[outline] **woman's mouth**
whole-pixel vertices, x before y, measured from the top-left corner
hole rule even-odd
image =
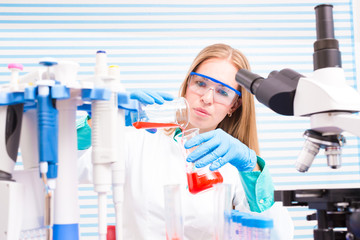
[[[194,108],[195,113],[200,116],[210,116],[209,111],[208,113],[205,109],[201,108]]]

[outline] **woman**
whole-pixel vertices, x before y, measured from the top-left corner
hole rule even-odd
[[[256,128],[255,113],[253,96],[238,85],[235,80],[237,70],[243,68],[249,69],[247,58],[238,51],[225,44],[216,44],[207,47],[198,54],[190,68],[180,90],[180,95],[186,98],[190,107],[190,121],[186,129],[199,128],[201,133],[185,144],[186,148],[198,147],[187,157],[187,161],[194,162],[196,167],[203,167],[209,165],[211,170],[219,170],[224,179],[224,183],[231,184],[232,207],[241,211],[250,211],[272,217],[275,223],[273,234],[273,239],[292,239],[292,222],[286,210],[274,202],[273,197],[274,188],[265,162],[260,158]],[[187,184],[184,162],[179,145],[174,141],[174,137],[179,131],[166,132],[162,131],[152,134],[145,131],[128,128],[125,133],[126,143],[122,152],[122,156],[126,161],[126,168],[124,210],[124,239],[165,239],[165,228],[163,187],[167,184]],[[211,211],[215,203],[211,190],[194,195],[188,193],[182,194],[185,239],[213,239]],[[161,103],[172,98],[166,94],[150,93],[139,91],[131,94],[132,98],[148,104],[156,102]],[[89,158],[89,154],[85,154],[85,158]]]

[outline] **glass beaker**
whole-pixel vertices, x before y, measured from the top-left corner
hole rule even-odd
[[[132,124],[135,128],[140,129],[170,128],[175,128],[179,127],[183,129],[188,125],[189,119],[189,107],[187,102],[185,98],[181,97],[170,101],[166,101],[162,104],[152,104],[146,105],[140,104],[137,114],[137,120]]]
[[[190,193],[195,194],[211,188],[216,184],[223,182],[223,178],[219,171],[211,171],[208,166],[201,168],[196,168],[194,163],[186,162],[186,171],[189,190]],[[196,147],[189,149],[184,149],[184,144],[190,139],[195,136],[199,134],[199,128],[193,128],[184,131],[175,137],[177,141],[181,145],[184,157],[186,158]]]
[[[184,240],[184,233],[182,216],[181,201],[181,193],[180,184],[172,184],[164,186],[164,202],[165,212],[166,234],[166,240]]]

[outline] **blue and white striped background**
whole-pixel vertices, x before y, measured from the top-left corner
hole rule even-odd
[[[80,65],[79,78],[85,78],[92,75],[95,61],[95,52],[100,49],[107,50],[110,64],[120,65],[122,82],[128,90],[139,88],[148,88],[170,92],[177,96],[177,90],[192,60],[203,47],[215,43],[226,43],[244,52],[249,58],[253,71],[265,77],[272,70],[291,68],[305,75],[312,74],[312,46],[315,39],[315,17],[314,6],[324,2],[313,0],[237,1],[223,0],[199,1],[187,0],[167,2],[163,1],[156,1],[150,4],[145,1],[137,1],[129,4],[124,1],[88,1],[64,0],[48,1],[44,0],[22,1],[0,0],[0,83],[9,81],[9,73],[6,68],[8,63],[15,62],[24,64],[24,73],[36,69],[39,58],[48,56],[63,60],[77,61]],[[262,157],[267,160],[277,189],[344,187],[360,186],[359,147],[359,138],[346,134],[347,144],[343,149],[343,164],[340,170],[329,170],[324,155],[321,151],[309,172],[305,174],[297,173],[293,166],[295,160],[303,144],[302,134],[309,126],[309,119],[279,116],[257,102],[257,117]],[[335,34],[340,43],[343,64],[348,84],[357,88],[355,54],[354,25],[352,0],[328,0],[334,7]],[[97,221],[96,197],[90,185],[83,185],[78,188],[81,207],[81,239],[96,239]],[[311,212],[306,208],[288,208],[295,223],[295,239],[312,239],[312,231],[314,223],[305,221],[305,215]],[[111,199],[109,197],[109,223],[114,221]]]

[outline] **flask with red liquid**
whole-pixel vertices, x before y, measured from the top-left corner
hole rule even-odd
[[[140,104],[135,122],[132,124],[135,128],[140,129],[170,128],[175,128],[179,127],[183,129],[188,125],[189,119],[189,107],[187,102],[185,98],[181,97],[170,101],[166,101],[162,104],[152,104],[146,105]]]
[[[216,170],[217,171],[211,171],[208,166],[201,168],[196,168],[193,163],[186,162],[186,171],[189,190],[190,193],[195,194],[211,188],[216,184],[223,182],[223,178],[220,172]],[[178,142],[182,147],[183,153],[186,158],[196,147],[190,149],[186,149],[183,147],[186,141],[199,134],[199,128],[193,128],[182,132],[176,138]]]

